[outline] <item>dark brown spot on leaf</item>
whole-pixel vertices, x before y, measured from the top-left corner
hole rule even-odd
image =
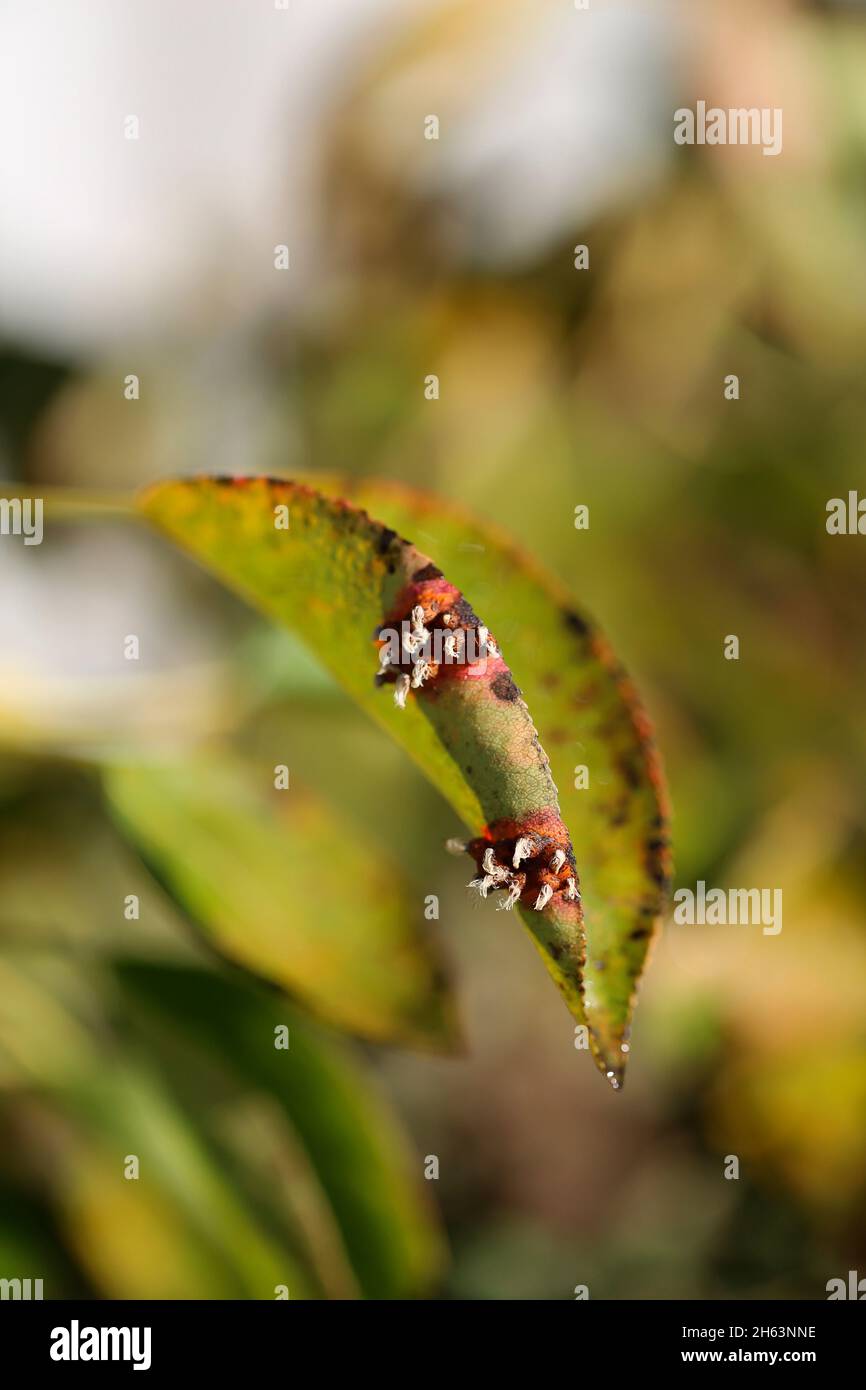
[[[397,538],[397,533],[393,529],[383,527],[376,540],[376,550],[380,555],[384,555],[390,548],[392,544]]]
[[[587,622],[572,610],[563,610],[563,618],[566,625],[572,632],[582,637],[588,635],[590,630]]]
[[[506,671],[496,676],[491,682],[490,688],[496,698],[510,703],[519,699],[520,693],[510,673]]]
[[[434,579],[443,578],[442,571],[432,562],[418,569],[412,576],[413,583],[419,583]]]
[[[461,596],[455,602],[453,606],[453,611],[462,625],[467,628],[477,628],[479,625],[479,620],[472,607],[465,598]]]

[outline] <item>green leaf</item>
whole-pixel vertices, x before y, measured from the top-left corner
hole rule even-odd
[[[108,803],[117,822],[161,882],[220,953],[291,992],[321,1017],[370,1039],[442,1047],[453,1043],[456,1031],[450,997],[419,901],[413,903],[399,875],[329,808],[304,789],[274,790],[272,769],[253,770],[227,755],[211,750],[171,762],[108,767],[103,774]]]
[[[526,555],[508,534],[460,508],[403,486],[386,482],[319,478],[316,486],[350,499],[400,530],[410,530],[430,548],[453,581],[471,596],[497,636],[530,709],[556,783],[562,815],[572,837],[579,869],[588,958],[583,979],[584,1007],[594,1054],[611,1082],[622,1083],[637,985],[665,908],[671,871],[667,793],[650,723],[635,688],[598,626],[583,612],[563,583]],[[589,768],[589,787],[575,786],[578,765]]]
[[[56,1180],[56,1196],[69,1242],[99,1288],[110,1298],[231,1298],[274,1299],[277,1285],[288,1285],[291,1297],[313,1297],[319,1292],[296,1252],[290,1251],[240,1197],[186,1113],[181,1112],[158,1077],[131,1061],[103,1061],[82,1083],[66,1087],[58,1103],[73,1125],[66,1135],[67,1151]],[[128,1180],[123,1173],[128,1154],[139,1159],[139,1178]]]
[[[148,875],[140,860],[106,819],[98,784],[92,787],[89,778],[67,777],[60,781],[56,774],[0,813],[0,946],[64,947],[74,956],[113,956],[207,962],[210,954],[204,944],[194,939],[181,915]],[[124,916],[124,901],[130,894],[147,897],[146,918],[129,919]]]
[[[638,710],[602,639],[574,612],[572,602],[500,537],[429,498],[379,485],[356,489],[357,500],[388,516],[402,530],[421,530],[434,541],[437,563],[448,569],[447,581],[427,555],[352,505],[322,496],[301,484],[263,479],[197,480],[156,485],[141,497],[140,510],[245,597],[298,633],[357,701],[403,744],[477,835],[471,849],[477,863],[490,843],[499,849],[529,831],[544,836],[545,854],[560,848],[567,857],[551,901],[539,912],[532,907],[539,878],[534,871],[521,897],[522,914],[549,970],[577,1021],[587,1020],[595,1058],[614,1085],[620,1085],[634,988],[664,893],[662,830],[657,774]],[[570,793],[567,808],[577,827],[585,904],[594,915],[589,972],[583,983],[584,935],[580,905],[567,899],[563,883],[573,871],[573,851],[561,817],[548,759],[504,661],[489,661],[482,679],[440,677],[413,693],[402,711],[371,680],[375,655],[373,640],[384,624],[395,626],[428,591],[461,613],[460,589],[481,609],[534,707],[537,697],[542,738],[572,750],[556,759],[564,792],[572,786],[574,762],[589,763],[592,794]],[[275,527],[275,508],[288,506],[290,529]],[[332,481],[324,486],[338,492],[345,486]],[[470,609],[467,626],[478,623]]]
[[[107,1001],[114,1005],[111,975],[89,963],[85,970],[59,952],[8,950],[0,953],[0,1080],[6,1116],[19,1115],[12,1127],[24,1152],[22,1171],[32,1170],[46,1188],[65,1233],[64,1243],[102,1296],[122,1298],[273,1298],[275,1284],[288,1283],[293,1297],[315,1296],[320,1288],[291,1242],[275,1236],[253,1204],[238,1195],[195,1123],[193,1107],[180,1110],[161,1079],[129,1051],[121,1056],[117,1028],[109,1028]],[[123,1169],[130,1154],[139,1160],[140,1178],[128,1180]]]
[[[442,1241],[431,1210],[421,1191],[420,1161],[413,1156],[393,1114],[349,1056],[348,1051],[283,1002],[264,995],[245,981],[189,969],[135,965],[123,965],[119,976],[134,999],[142,1000],[157,1017],[160,1031],[173,1026],[198,1037],[208,1058],[217,1058],[252,1092],[260,1091],[270,1096],[285,1116],[305,1152],[335,1216],[343,1242],[364,1295],[371,1298],[404,1298],[428,1292],[442,1265]],[[288,1049],[275,1048],[275,1027],[288,1027]]]
[[[532,715],[558,788],[561,812],[573,841],[580,877],[588,955],[582,985],[592,1050],[611,1083],[622,1084],[637,986],[666,905],[671,872],[668,795],[650,724],[636,689],[600,629],[582,609],[562,582],[525,554],[507,533],[461,508],[403,486],[387,482],[319,478],[316,486],[347,498],[401,530],[409,530],[429,546],[453,581],[472,598],[499,639]],[[589,768],[589,786],[575,786],[577,766]]]
[[[43,949],[4,951],[0,956],[0,1090],[13,1090],[46,1084],[59,1087],[86,1073],[96,1065],[97,1055],[90,1022],[98,1007],[95,997],[96,970],[93,981],[83,982],[79,971],[73,963]]]

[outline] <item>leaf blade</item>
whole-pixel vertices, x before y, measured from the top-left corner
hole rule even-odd
[[[419,914],[398,874],[383,867],[351,829],[309,792],[264,792],[265,771],[259,780],[237,759],[213,751],[166,763],[111,765],[104,769],[103,782],[111,815],[172,895],[221,953],[304,1000],[312,1010],[339,1026],[379,1042],[400,1041],[441,1048],[451,1046],[457,1033],[452,1004],[432,940],[420,930]]]
[[[588,960],[581,910],[558,895],[542,914],[522,903],[523,919],[576,1020],[589,1024],[590,1044],[597,1063],[616,1088],[622,1082],[637,984],[663,909],[670,873],[666,792],[648,724],[632,687],[597,627],[578,611],[564,586],[530,561],[496,529],[447,504],[399,485],[318,477],[311,480],[331,500],[302,503],[300,531],[308,540],[318,518],[334,545],[334,515],[343,519],[350,541],[345,556],[328,555],[323,570],[286,562],[287,549],[268,538],[266,553],[255,552],[262,536],[262,519],[274,496],[304,498],[305,486],[259,479],[159,484],[142,497],[142,512],[258,605],[299,632],[367,711],[402,744],[474,831],[524,817],[530,807],[564,820],[576,836],[589,935]],[[342,499],[342,494],[404,531],[424,529],[453,585],[472,596],[501,644],[534,713],[535,727],[522,701],[504,700],[512,717],[468,693],[469,681],[397,712],[369,686],[369,638],[427,557]],[[585,791],[577,788],[571,767],[580,748],[592,749],[590,785]],[[339,663],[322,647],[321,626],[341,626],[345,642]],[[227,529],[232,541],[232,560],[225,555]],[[321,536],[312,551],[322,559]]]
[[[528,712],[501,657],[490,657],[480,674],[463,665],[440,667],[437,680],[419,691],[400,710],[375,683],[376,638],[384,624],[398,625],[419,604],[449,604],[467,631],[478,631],[479,618],[426,554],[356,507],[295,482],[262,478],[220,479],[200,478],[154,485],[138,498],[141,512],[252,603],[299,634],[357,702],[410,753],[458,813],[478,835],[477,863],[486,844],[514,839],[528,822],[540,826],[550,846],[561,845],[574,873],[572,855],[548,761]],[[534,913],[524,918],[551,972],[577,1016],[581,1017],[581,969],[584,953],[580,904],[558,894],[546,911],[556,933]],[[280,529],[273,523],[280,507],[288,508],[289,529]],[[537,892],[529,880],[523,898],[531,906]]]
[[[596,1060],[612,1082],[622,1083],[638,983],[663,916],[671,874],[668,794],[650,723],[635,688],[597,625],[582,611],[567,587],[494,525],[457,506],[395,482],[322,477],[315,481],[324,490],[337,492],[384,517],[390,525],[423,534],[457,585],[472,596],[500,639],[550,761],[563,818],[570,831],[580,872],[588,960],[582,973],[583,1007]],[[591,763],[589,788],[576,788],[575,765]]]

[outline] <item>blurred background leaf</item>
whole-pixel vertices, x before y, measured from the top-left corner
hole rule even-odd
[[[411,1173],[413,1164],[406,1142],[391,1114],[347,1055],[286,1004],[263,1000],[239,978],[230,985],[220,977],[182,969],[137,965],[124,967],[122,976],[134,999],[143,999],[159,1027],[170,1031],[182,1017],[181,1043],[192,1033],[208,1058],[219,1057],[243,1088],[265,1095],[291,1126],[334,1213],[345,1248],[361,1287],[368,1297],[405,1297],[430,1287],[442,1264],[441,1240]],[[271,1045],[275,1026],[289,1027],[288,1057]]]
[[[401,875],[312,794],[294,788],[290,797],[274,789],[274,769],[261,769],[258,777],[241,763],[214,752],[194,760],[109,768],[104,774],[108,799],[114,818],[192,920],[200,925],[219,950],[262,976],[294,992],[316,1012],[347,1029],[372,1039],[412,1041],[447,1047],[455,1037],[453,1008],[421,902],[413,902]]]

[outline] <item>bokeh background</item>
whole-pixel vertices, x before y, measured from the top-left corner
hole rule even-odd
[[[329,472],[396,478],[465,504],[515,534],[601,623],[637,682],[657,729],[674,805],[675,882],[783,888],[784,928],[665,926],[642,986],[625,1089],[613,1095],[593,1069],[523,932],[466,897],[463,867],[441,856],[455,819],[423,779],[293,646],[139,526],[110,516],[53,529],[41,548],[0,540],[0,1275],[43,1276],[51,1295],[269,1296],[283,1269],[292,1291],[473,1298],[618,1298],[824,1298],[827,1279],[866,1268],[866,870],[864,866],[864,539],[825,534],[826,502],[862,485],[866,362],[866,15],[857,3],[593,0],[587,12],[562,0],[289,0],[287,8],[209,0],[9,0],[0,13],[0,479],[108,498],[170,473]],[[185,756],[204,746],[268,765],[278,747],[295,774],[403,873],[418,921],[432,892],[467,1039],[462,1057],[435,1057],[311,1032],[308,1081],[291,1098],[257,1060],[240,1069],[234,1004],[269,1028],[274,992],[239,981],[232,1006],[218,993],[229,972],[202,966],[198,1004],[172,973],[201,962],[194,934],[166,894],[141,923],[123,920],[123,895],[157,890],[104,811],[93,769],[129,755]],[[784,152],[674,146],[673,110],[696,102],[784,109]],[[410,1195],[402,1216],[382,1190],[374,1223],[350,1225],[397,1153]],[[159,1184],[116,1182],[126,1152],[146,1153]],[[308,899],[273,885],[286,918],[310,912]],[[126,632],[143,634],[140,664],[121,660]],[[740,661],[723,660],[723,637],[739,635]],[[573,529],[576,504],[590,506],[590,530]],[[290,246],[290,271],[274,271],[278,243]],[[128,373],[140,376],[140,400],[123,398]],[[427,374],[440,376],[440,400],[424,399]],[[724,399],[727,374],[740,376],[740,400]],[[574,269],[575,245],[589,246],[589,270]],[[440,118],[439,141],[423,139],[428,114]],[[439,1157],[439,1180],[422,1178],[427,1155]],[[739,1156],[739,1180],[725,1180],[725,1156]],[[139,140],[123,138],[128,114],[140,118]],[[329,1081],[331,1047],[349,1071]]]

